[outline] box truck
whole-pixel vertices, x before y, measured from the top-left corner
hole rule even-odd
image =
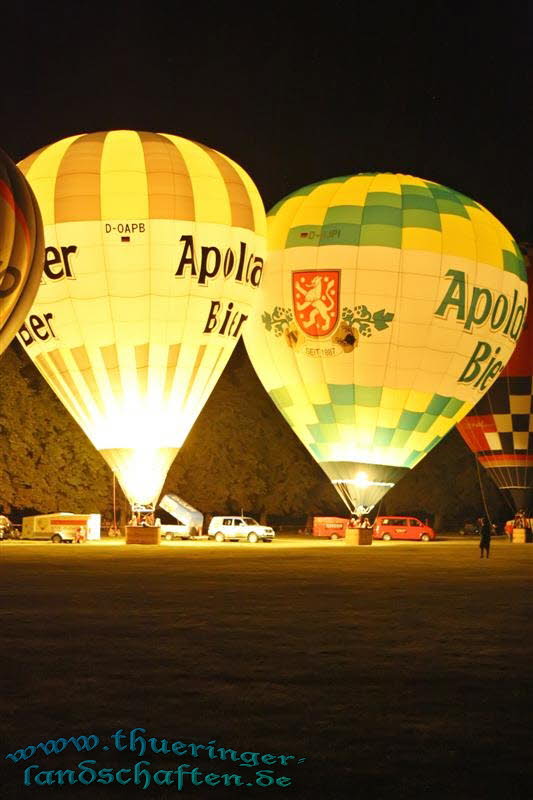
[[[312,535],[316,537],[327,538],[334,540],[345,537],[346,528],[350,519],[335,517],[313,517],[313,524]]]
[[[204,518],[202,513],[195,509],[184,500],[174,494],[170,493],[163,496],[158,505],[175,519],[177,524],[162,524],[158,519],[156,523],[160,528],[161,538],[165,540],[199,538],[202,534],[203,524]]]

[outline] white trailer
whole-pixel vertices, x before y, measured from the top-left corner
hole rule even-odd
[[[55,543],[100,539],[101,514],[75,514],[67,512],[59,512],[54,514],[45,514],[25,517],[22,521],[22,539],[49,539]]]
[[[159,501],[159,506],[175,518],[178,524],[162,524],[159,522],[161,537],[167,540],[197,538],[202,535],[202,531],[204,518],[202,513],[196,510],[185,501],[174,494],[167,494]]]

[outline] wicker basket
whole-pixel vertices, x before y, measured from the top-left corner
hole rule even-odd
[[[359,528],[357,527],[353,528],[347,527],[345,531],[345,544],[353,546],[356,545],[371,545],[373,540],[372,535],[372,528]]]
[[[126,544],[157,545],[161,544],[160,527],[144,526],[126,526]]]

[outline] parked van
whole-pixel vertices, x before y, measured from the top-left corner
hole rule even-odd
[[[71,542],[78,540],[100,540],[101,514],[74,514],[67,512],[59,512],[54,514],[47,514],[24,517],[22,521],[22,539],[50,539],[53,543]]]
[[[380,516],[375,519],[373,530],[373,538],[386,541],[393,540],[414,540],[427,542],[436,538],[436,534],[434,530],[416,518],[403,516]]]
[[[275,537],[275,532],[271,527],[260,525],[254,518],[243,516],[214,516],[211,521],[208,530],[208,537],[218,542],[222,542],[228,540],[247,540],[248,542],[255,543],[259,541],[268,542],[272,541]]]

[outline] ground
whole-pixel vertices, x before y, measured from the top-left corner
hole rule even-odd
[[[526,798],[532,776],[530,731],[533,708],[530,598],[533,546],[494,541],[490,560],[480,560],[476,539],[427,543],[375,543],[370,547],[348,547],[344,543],[287,537],[272,544],[172,542],[158,547],[127,546],[117,541],[76,545],[8,541],[0,545],[3,601],[2,730],[3,798],[29,798],[41,793],[45,798],[174,797],[177,786],[90,785],[59,786],[53,772],[92,758],[99,768],[129,769],[142,756],[161,777],[185,762],[208,773],[242,775],[242,787],[186,783],[180,794],[193,798],[224,796],[401,800],[405,798]],[[207,757],[206,750],[179,756],[117,750],[110,735],[143,727],[147,737],[208,745],[249,752],[295,758],[253,766],[240,762]],[[4,756],[39,742],[95,733],[101,741],[93,751],[77,754],[72,742],[62,754],[46,755],[40,750],[15,764]],[[53,786],[23,785],[24,769],[37,763]],[[253,786],[258,769],[291,779],[289,785]]]

